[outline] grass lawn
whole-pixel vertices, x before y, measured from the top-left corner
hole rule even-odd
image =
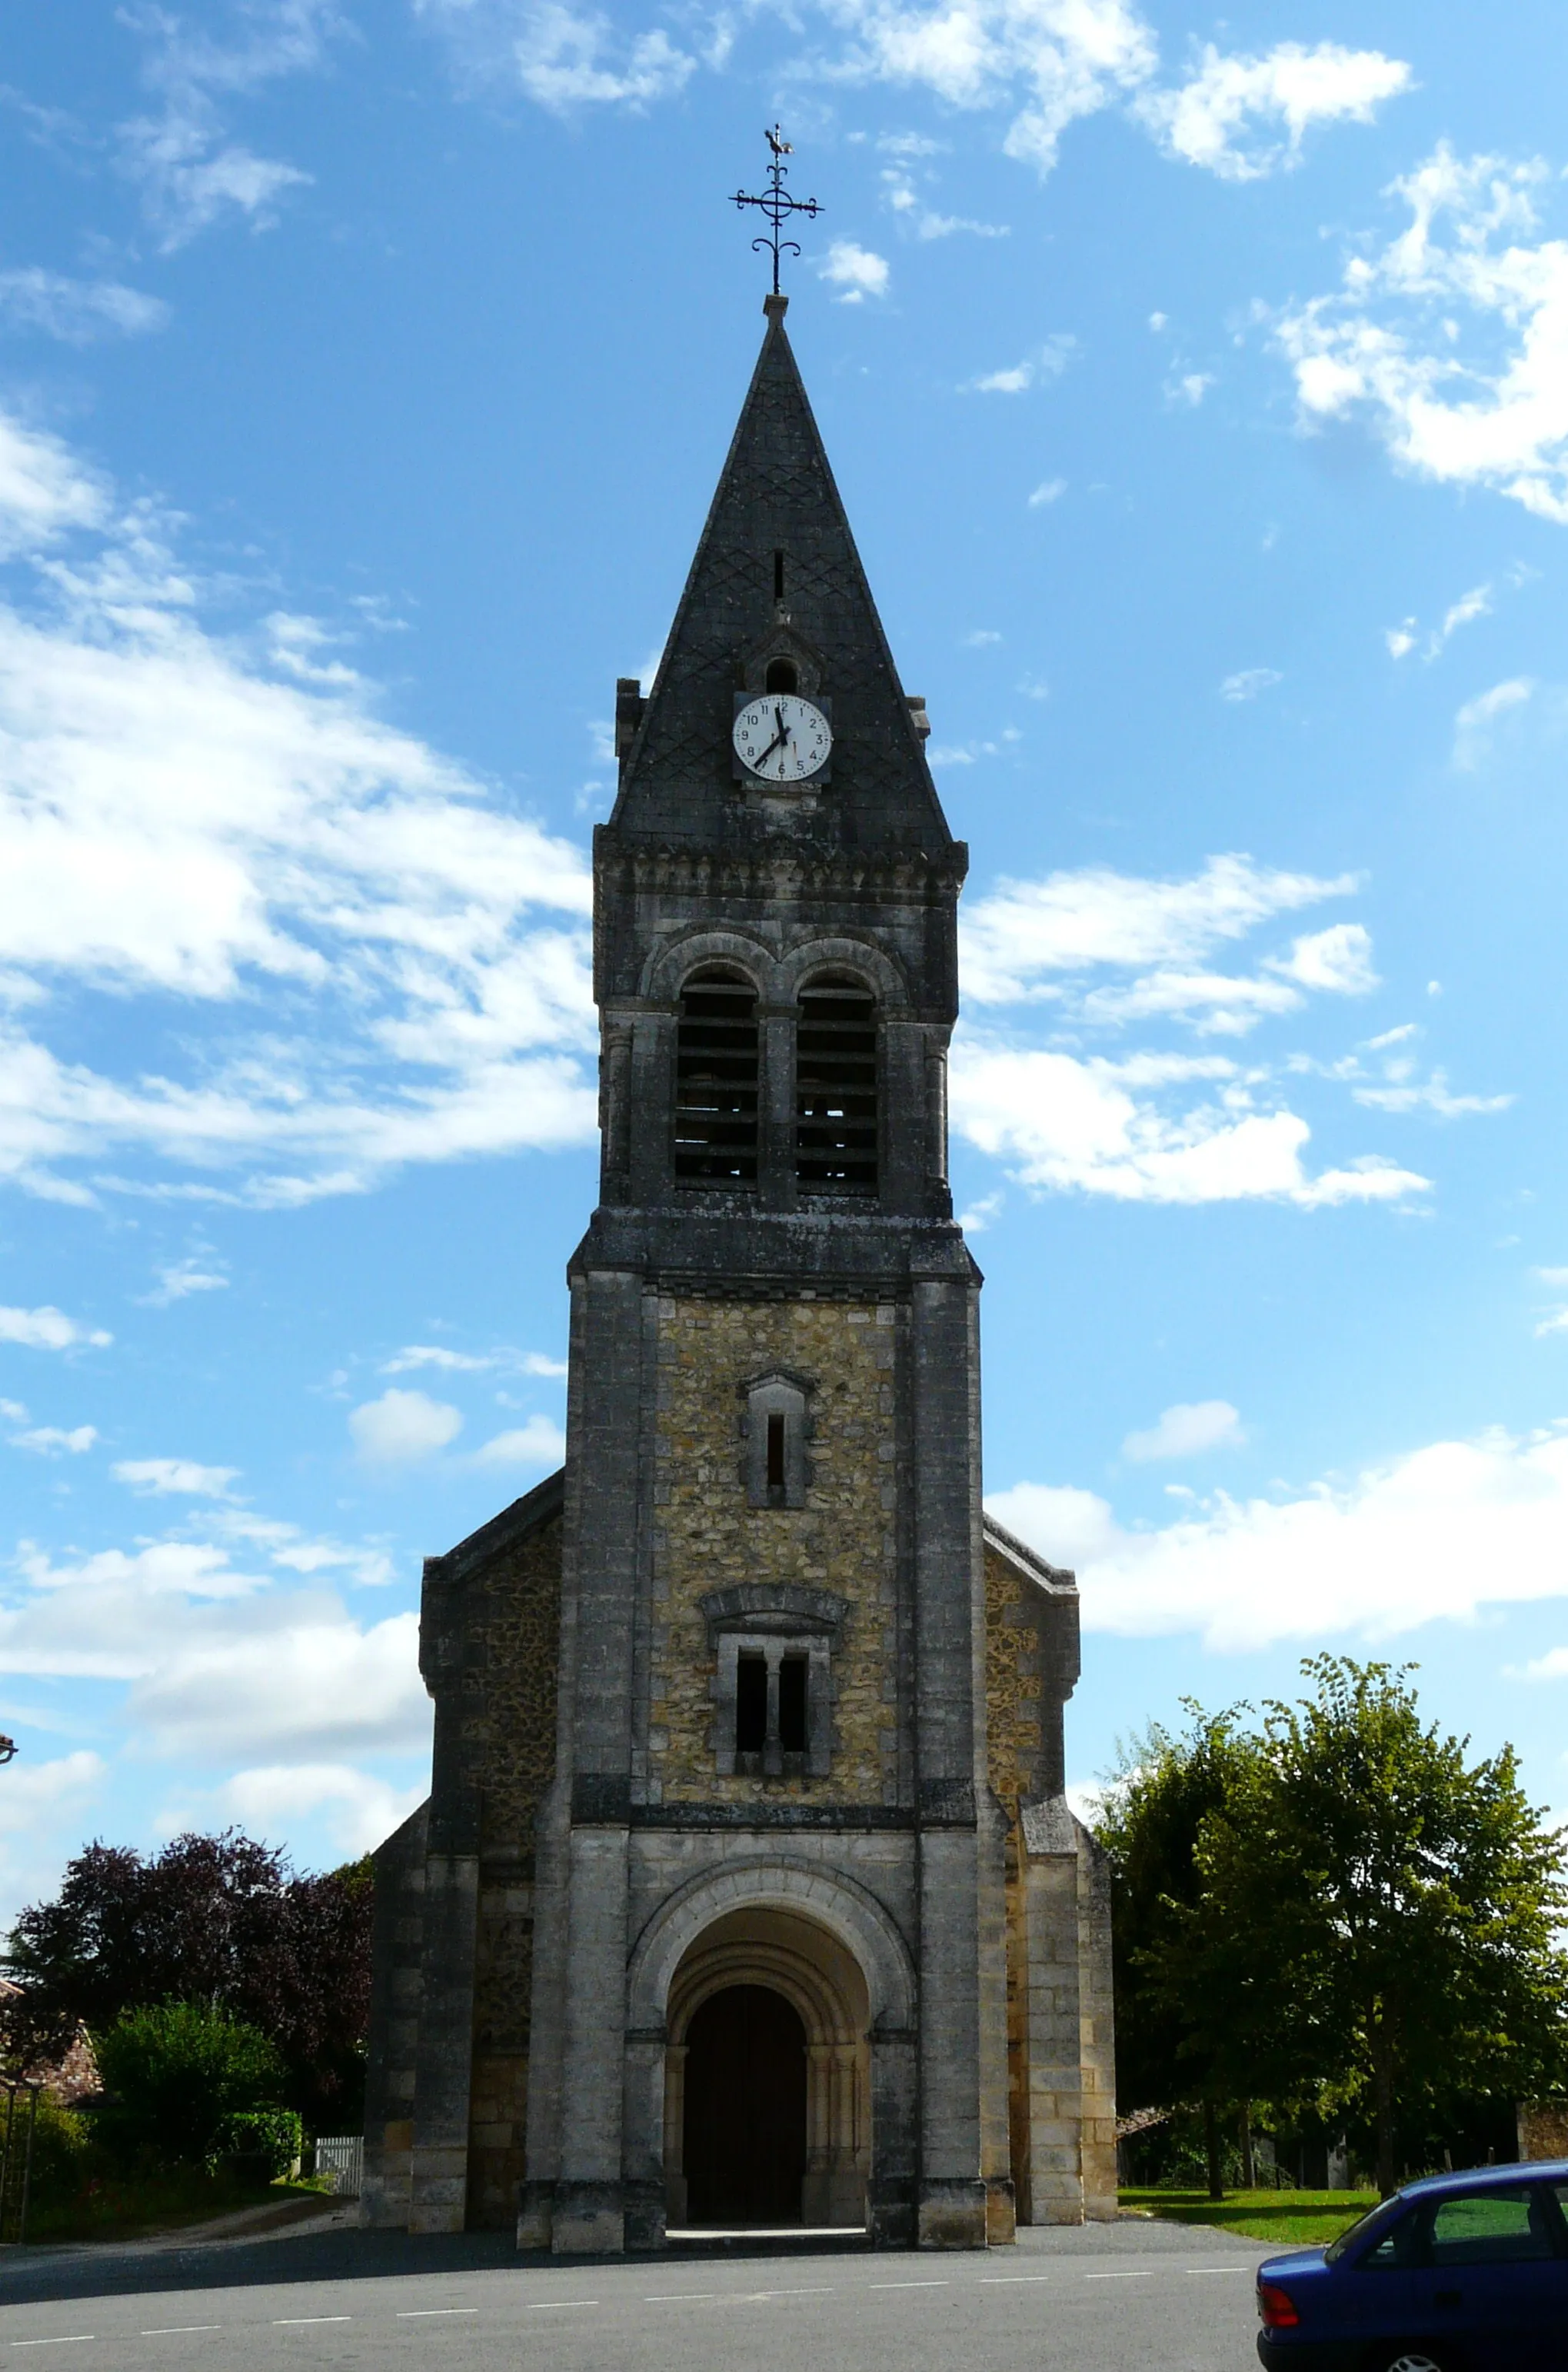
[[[1221,2202],[1212,2202],[1204,2191],[1125,2189],[1118,2194],[1123,2209],[1179,2222],[1221,2228],[1286,2249],[1324,2244],[1335,2238],[1353,2220],[1377,2203],[1376,2192],[1260,2190],[1227,2192]]]

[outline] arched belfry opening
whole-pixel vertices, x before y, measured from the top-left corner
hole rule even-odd
[[[667,2023],[665,2150],[668,2221],[672,2227],[863,2227],[870,2159],[869,2003],[865,1980],[853,1954],[825,1928],[791,1912],[755,1906],[715,1921],[688,1949],[671,1982]]]
[[[814,977],[800,992],[796,1041],[796,1184],[801,1194],[875,1197],[878,1188],[877,1002],[870,987],[848,973],[837,971]]]
[[[710,965],[690,975],[681,992],[678,1028],[676,1106],[674,1119],[674,1171],[679,1185],[754,1189],[758,1176],[759,1064],[758,998],[752,983],[737,967]]]

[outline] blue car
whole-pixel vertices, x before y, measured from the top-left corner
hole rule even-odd
[[[1327,2249],[1303,2250],[1264,2260],[1258,2271],[1259,2357],[1268,2372],[1568,2372],[1568,2164],[1567,2160],[1481,2169],[1414,2181],[1368,2213]]]

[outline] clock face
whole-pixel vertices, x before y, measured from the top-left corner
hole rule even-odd
[[[827,761],[833,738],[826,717],[815,704],[796,693],[761,694],[741,709],[733,725],[733,743],[740,761],[751,774],[770,783],[792,784],[816,773]]]

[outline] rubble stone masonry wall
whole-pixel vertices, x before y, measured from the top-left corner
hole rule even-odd
[[[811,1796],[874,1805],[896,1801],[898,1778],[897,1488],[896,1416],[898,1312],[894,1305],[823,1299],[758,1302],[670,1296],[659,1301],[651,1727],[648,1738],[651,1800],[749,1803],[761,1796]],[[713,1738],[714,1661],[700,1602],[705,1593],[738,1580],[798,1584],[841,1595],[852,1609],[833,1664],[834,1757],[830,1775],[764,1779],[717,1775]],[[750,1506],[742,1475],[742,1385],[775,1366],[809,1381],[808,1488],[804,1508]]]

